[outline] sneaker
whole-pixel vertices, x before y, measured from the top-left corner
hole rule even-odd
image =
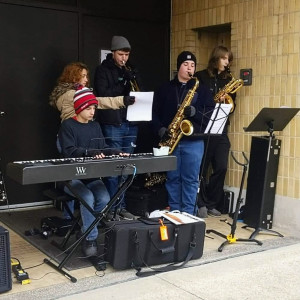
[[[208,216],[207,208],[204,206],[203,206],[199,208],[197,213],[197,217],[202,218],[207,218]]]
[[[95,240],[87,240],[85,239],[82,243],[82,250],[85,256],[88,257],[92,256],[96,256],[98,251],[97,241]]]
[[[126,209],[122,208],[119,213],[119,214],[123,219],[128,220],[136,220],[137,218],[138,217],[134,215],[127,211]]]
[[[214,209],[208,209],[207,214],[208,212],[208,215],[215,217],[220,217],[221,215],[221,214],[217,209],[213,208]]]
[[[106,216],[105,219],[105,220],[109,222],[110,221],[120,221],[120,219],[118,214],[117,213],[115,217],[114,218],[114,213],[113,211],[109,211]]]

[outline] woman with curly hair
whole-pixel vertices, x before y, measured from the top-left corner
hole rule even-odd
[[[57,81],[57,84],[53,90],[50,96],[50,105],[59,110],[60,112],[60,116],[62,121],[75,116],[73,101],[74,94],[78,86],[89,87],[89,74],[88,67],[84,63],[78,62],[72,62],[66,66]],[[117,97],[97,97],[98,103],[98,109],[117,109],[133,104],[135,100],[135,98],[131,96],[119,96]]]

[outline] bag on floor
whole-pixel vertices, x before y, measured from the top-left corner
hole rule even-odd
[[[136,268],[161,264],[184,262],[190,259],[197,259],[201,257],[203,253],[203,249],[205,233],[205,223],[203,220],[188,224],[176,225],[166,219],[162,222],[166,228],[168,239],[163,239],[161,235],[161,225],[159,218],[153,219],[142,218],[138,220],[124,221],[115,221],[106,223],[105,227],[106,231],[105,242],[106,247],[105,260],[109,262],[112,267],[116,269],[123,269]]]

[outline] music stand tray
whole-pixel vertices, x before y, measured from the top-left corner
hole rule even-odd
[[[249,125],[249,126],[243,129],[247,132],[256,131],[267,131],[271,133],[274,131],[282,131],[291,120],[298,112],[300,108],[263,108]]]

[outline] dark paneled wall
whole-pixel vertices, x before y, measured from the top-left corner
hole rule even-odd
[[[164,1],[152,0],[148,1],[130,0],[126,2],[117,0],[111,1],[89,0],[77,1],[73,0],[23,1],[0,1],[0,34],[1,38],[0,57],[1,74],[0,89],[0,111],[6,112],[5,117],[0,118],[0,148],[1,168],[4,174],[7,163],[13,161],[50,158],[56,156],[55,140],[60,122],[58,113],[48,105],[48,97],[64,65],[72,61],[84,61],[90,68],[92,80],[96,66],[99,62],[99,50],[109,48],[112,35],[123,35],[128,38],[132,46],[131,60],[138,68],[141,73],[145,88],[149,90],[153,90],[164,81],[169,79],[169,27],[170,1]],[[18,204],[42,201],[42,192],[48,185],[21,186],[5,176],[5,180],[10,204]],[[146,150],[151,146],[148,139],[143,140],[143,136],[147,137],[149,128],[147,124],[142,124],[138,141],[141,150]]]

